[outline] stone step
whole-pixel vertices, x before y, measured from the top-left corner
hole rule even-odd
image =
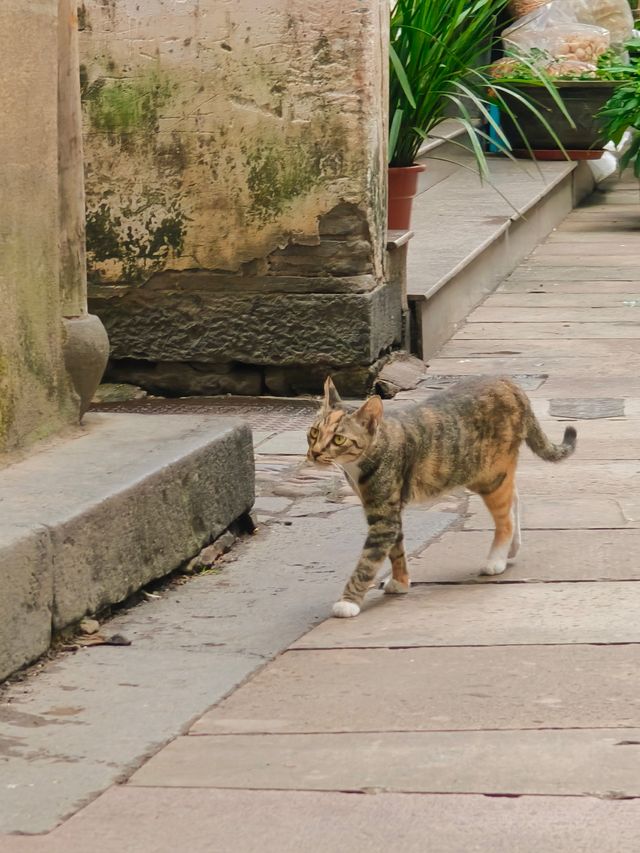
[[[437,126],[425,141],[419,152],[418,159],[427,165],[427,169],[419,175],[419,193],[423,193],[435,186],[460,169],[460,163],[465,163],[468,157],[460,146],[466,143],[466,131],[458,122],[452,119],[447,119]]]
[[[446,341],[474,307],[489,293],[565,218],[575,205],[593,189],[591,174],[586,163],[564,162],[543,162],[537,165],[524,161],[515,163],[505,158],[490,158],[491,183],[482,183],[473,173],[473,159],[463,154],[458,157],[460,164],[442,179],[434,178],[430,185],[428,174],[433,165],[423,157],[427,169],[414,204],[412,224],[413,238],[409,247],[407,269],[407,292],[411,315],[411,349],[416,355],[428,359]]]
[[[85,615],[122,601],[145,584],[176,569],[251,508],[254,497],[254,466],[251,429],[240,421],[212,419],[201,416],[156,416],[91,414],[81,431],[2,470],[0,493],[0,680],[47,651],[54,632],[77,622]]]

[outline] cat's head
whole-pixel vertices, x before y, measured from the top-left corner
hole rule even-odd
[[[321,465],[335,463],[343,465],[356,462],[362,455],[366,453],[375,437],[383,412],[381,397],[375,395],[371,397],[356,411],[349,411],[343,404],[331,379],[327,377],[324,387],[324,402],[319,414],[307,433],[309,448],[307,456],[308,460]]]

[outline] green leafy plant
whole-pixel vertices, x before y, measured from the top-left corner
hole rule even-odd
[[[632,165],[636,177],[640,179],[640,39],[634,38],[624,46],[630,58],[629,62],[625,64],[613,57],[609,66],[605,56],[604,64],[610,79],[621,81],[621,85],[617,88],[597,115],[608,138],[617,145],[622,141],[628,130],[631,135],[630,145],[620,156],[618,165],[621,171]]]
[[[640,178],[640,75],[636,74],[635,79],[617,88],[598,115],[601,120],[608,139],[617,144],[621,142],[627,131],[631,132],[631,141],[629,146],[621,155],[619,161],[619,167],[622,171],[632,164],[635,177]]]
[[[507,0],[395,0],[391,7],[390,46],[390,111],[389,162],[392,167],[412,165],[425,138],[443,119],[451,117],[451,105],[465,130],[481,176],[488,177],[488,166],[483,144],[490,136],[473,120],[478,116],[493,129],[493,143],[499,151],[509,155],[510,146],[490,108],[493,103],[519,126],[509,103],[515,100],[527,107],[549,132],[553,133],[535,102],[504,81],[491,79],[486,69],[479,67],[480,52],[494,44],[497,15],[506,6]],[[571,125],[571,120],[553,83],[524,57],[521,62],[550,94]],[[529,147],[523,133],[523,147]]]

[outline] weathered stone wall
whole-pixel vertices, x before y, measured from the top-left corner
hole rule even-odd
[[[2,127],[0,140],[0,452],[26,445],[77,419],[78,407],[63,364],[63,332],[59,282],[58,209],[57,67],[57,45],[56,32],[58,0],[32,0],[27,4],[14,0],[4,0],[0,9],[0,102],[2,106]]]
[[[107,325],[115,360],[137,359],[137,366],[180,363],[225,376],[238,365],[244,370],[286,365],[368,365],[400,338],[400,296],[384,281],[385,75],[386,0],[328,0],[318,5],[299,0],[145,0],[84,0],[80,7],[81,59],[85,137],[88,260],[91,306]]]

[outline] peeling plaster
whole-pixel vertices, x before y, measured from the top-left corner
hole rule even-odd
[[[373,241],[372,262],[381,275],[384,232],[379,206],[383,183],[383,98],[370,45],[379,39],[380,13],[355,0],[326,0],[321,9],[299,0],[283,4],[275,0],[218,0],[187,0],[179,5],[165,0],[85,0],[81,41],[83,72],[89,273],[93,283],[137,285],[161,270],[212,269],[236,270],[290,242],[311,243],[318,240],[318,217],[345,201],[363,209]]]

